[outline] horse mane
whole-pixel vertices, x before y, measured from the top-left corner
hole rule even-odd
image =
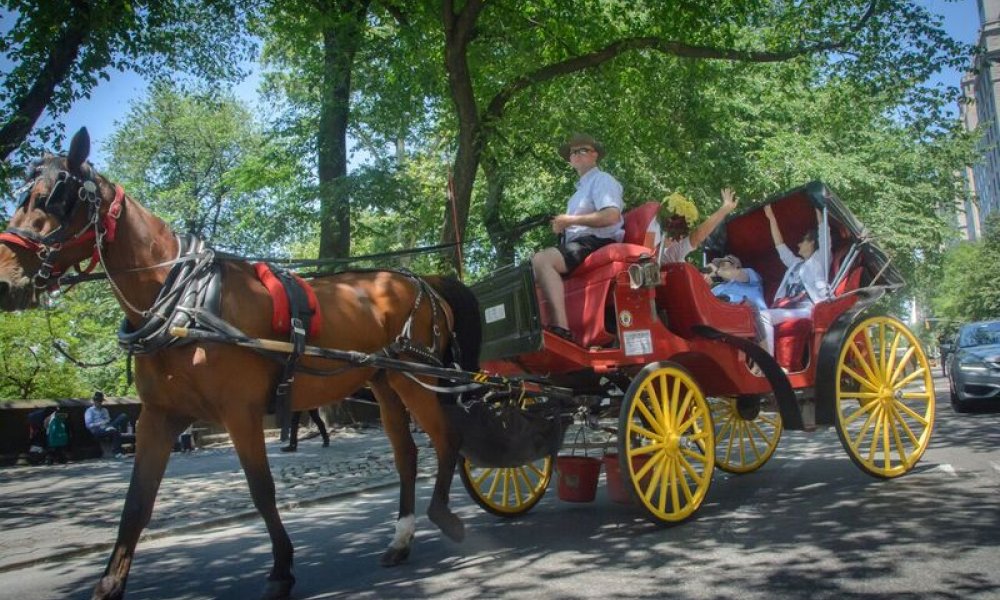
[[[478,299],[468,287],[453,277],[449,276],[428,276],[424,278],[445,300],[451,308],[455,322],[454,333],[458,348],[453,348],[450,343],[444,354],[445,364],[459,363],[460,367],[466,371],[475,372],[479,370],[479,355],[482,337],[482,329],[480,320]]]

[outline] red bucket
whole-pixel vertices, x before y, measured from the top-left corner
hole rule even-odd
[[[605,465],[608,496],[613,502],[625,504],[631,504],[632,502],[628,487],[631,486],[631,482],[626,482],[621,473],[620,466],[619,455],[615,454],[606,454],[603,459]],[[634,471],[640,469],[648,460],[648,455],[640,455],[632,458]],[[641,481],[641,483],[648,483],[649,476],[647,475]]]
[[[572,502],[594,502],[602,462],[596,458],[581,456],[558,456],[556,460],[558,473],[558,497],[562,500]]]

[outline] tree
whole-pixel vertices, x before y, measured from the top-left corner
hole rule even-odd
[[[1000,296],[997,292],[996,282],[1000,280],[1000,215],[991,215],[984,228],[982,241],[974,243],[967,242],[956,245],[945,254],[943,278],[936,287],[932,303],[936,317],[958,322],[973,321],[1000,318]]]
[[[313,209],[302,189],[305,170],[281,139],[264,133],[247,109],[228,94],[182,92],[162,81],[153,87],[147,99],[136,103],[111,140],[109,174],[138,199],[180,231],[192,233],[218,246],[238,253],[276,255],[285,252],[287,245],[309,229]]]
[[[458,122],[458,146],[454,160],[457,200],[456,219],[446,218],[442,240],[447,243],[461,236],[468,219],[468,210],[480,161],[512,98],[537,85],[603,64],[631,52],[654,52],[687,59],[715,59],[753,63],[782,61],[838,50],[838,60],[827,62],[827,72],[855,78],[875,87],[890,84],[894,88],[925,78],[938,67],[938,61],[957,63],[962,47],[946,37],[938,24],[928,20],[927,11],[904,2],[820,2],[779,6],[774,4],[716,3],[710,6],[639,5],[631,8],[628,17],[612,25],[604,18],[605,2],[566,4],[557,0],[545,4],[496,10],[491,20],[484,19],[486,4],[479,0],[470,0],[459,7],[451,0],[443,2],[442,25],[445,36],[445,63]],[[472,44],[486,37],[496,45],[502,36],[485,36],[483,32],[500,30],[514,43],[480,50]],[[571,13],[575,24],[584,23],[584,27],[559,27]],[[900,77],[896,64],[907,65],[907,78]],[[517,38],[519,33],[529,37],[535,44]]]
[[[128,393],[129,386],[126,380],[124,354],[118,349],[114,333],[121,318],[121,313],[109,291],[101,286],[81,286],[55,301],[57,307],[0,315],[0,399],[54,398],[88,396],[95,388],[121,395]],[[70,358],[83,364],[86,368],[73,363]]]
[[[6,0],[2,6],[15,22],[0,38],[0,51],[16,66],[0,77],[0,160],[6,160],[17,148],[34,155],[38,146],[52,143],[59,130],[58,122],[33,131],[43,112],[57,116],[67,111],[75,100],[87,97],[101,79],[109,80],[111,70],[133,69],[145,75],[180,71],[211,80],[241,77],[240,64],[254,52],[254,44],[244,36],[247,20],[255,14],[256,0],[49,0],[42,2],[27,0]],[[37,143],[25,145],[30,135]]]

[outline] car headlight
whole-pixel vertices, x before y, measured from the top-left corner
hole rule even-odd
[[[989,366],[983,362],[975,359],[966,359],[961,360],[958,365],[958,368],[963,371],[972,372],[986,372],[989,370]]]

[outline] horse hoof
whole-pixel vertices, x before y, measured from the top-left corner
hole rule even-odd
[[[92,600],[121,600],[124,596],[124,590],[121,581],[110,576],[103,576],[93,590]]]
[[[284,600],[290,597],[290,593],[295,581],[294,576],[289,579],[283,580],[268,580],[267,584],[261,596],[261,600]]]
[[[388,548],[380,558],[380,565],[384,567],[391,567],[399,565],[407,559],[410,553],[410,546],[408,545],[402,548]]]
[[[464,525],[460,518],[450,511],[446,506],[439,509],[432,507],[428,512],[429,519],[436,525],[446,537],[456,542],[462,542],[465,536]]]

